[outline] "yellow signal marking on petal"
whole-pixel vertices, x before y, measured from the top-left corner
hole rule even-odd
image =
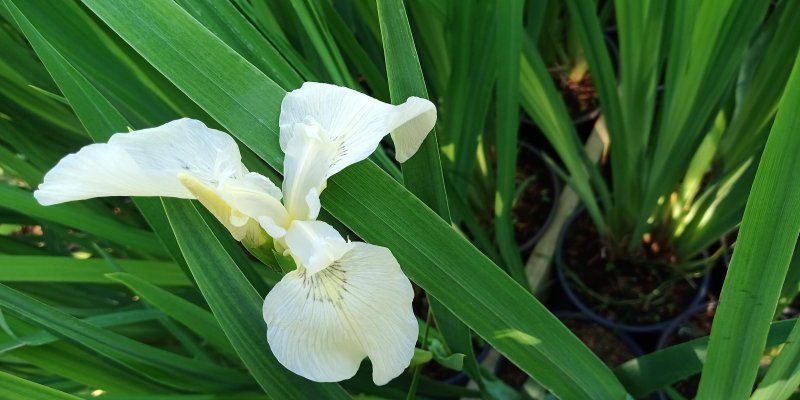
[[[246,242],[247,245],[254,247],[259,246],[265,242],[266,238],[257,222],[251,219],[239,227],[231,223],[232,215],[234,220],[241,220],[242,215],[237,210],[233,210],[221,197],[215,190],[189,174],[181,173],[179,176],[180,183],[189,190],[198,200],[205,207],[229,230],[236,240]]]

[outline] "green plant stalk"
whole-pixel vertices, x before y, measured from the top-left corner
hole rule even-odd
[[[800,186],[794,182],[800,171],[800,135],[795,134],[800,128],[800,59],[796,56],[793,70],[780,103],[778,112],[760,162],[745,210],[737,241],[737,245],[725,281],[711,334],[707,363],[704,367],[698,394],[699,399],[725,398],[732,399],[745,398],[750,394],[766,339],[767,333],[800,231]]]
[[[629,216],[637,213],[641,203],[641,187],[645,182],[641,173],[644,168],[656,105],[656,88],[661,71],[662,49],[667,2],[661,1],[614,1],[618,31],[619,45],[619,100],[621,120],[615,122],[608,119],[611,141],[614,145],[611,154],[612,169],[625,168],[618,173],[613,175],[616,201],[610,213],[617,231],[621,229],[631,229],[632,223]],[[589,62],[591,70],[602,72],[602,76],[592,76],[602,80],[600,99],[606,117],[611,116],[606,111],[608,102],[615,107],[616,91],[607,93],[615,87],[606,84],[606,80],[614,82],[613,72],[609,75],[609,65],[604,39],[592,41],[584,46],[592,46],[593,51],[589,53]],[[590,34],[605,38],[597,25],[591,25]],[[625,127],[623,132],[616,131],[620,123]],[[626,186],[621,190],[616,189],[621,186]]]
[[[519,80],[523,27],[522,20],[524,3],[520,0],[509,0],[497,3],[496,24],[496,66],[497,72],[496,95],[496,129],[495,138],[497,171],[495,199],[495,215],[494,224],[496,241],[508,273],[521,285],[527,288],[528,283],[524,271],[524,266],[518,248],[514,233],[514,224],[512,212],[515,191],[519,120]]]

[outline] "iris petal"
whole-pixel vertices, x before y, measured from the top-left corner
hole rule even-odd
[[[108,143],[88,145],[74,154],[65,157],[45,175],[44,181],[34,195],[41,204],[48,205],[97,197],[118,196],[159,196],[185,198],[193,198],[192,194],[182,185],[178,177],[180,173],[189,174],[207,185],[215,185],[221,176],[236,177],[246,172],[241,162],[241,157],[235,141],[225,133],[208,128],[202,122],[188,119],[181,119],[153,128],[126,133],[118,133],[112,136]]]
[[[265,299],[263,311],[268,328],[267,334],[270,347],[277,359],[290,370],[311,380],[322,382],[340,381],[352,377],[365,357],[371,360],[373,368],[373,381],[380,386],[399,375],[410,363],[418,333],[418,325],[411,307],[413,292],[410,282],[402,272],[396,260],[388,249],[356,241],[350,250],[328,267],[312,275],[302,268],[289,273],[273,288]]]

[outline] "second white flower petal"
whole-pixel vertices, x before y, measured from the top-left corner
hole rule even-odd
[[[237,145],[233,139],[225,133],[208,128],[202,122],[189,119],[180,119],[158,127],[131,132],[114,134],[108,143],[88,145],[76,153],[66,156],[48,173],[34,195],[41,204],[48,205],[97,197],[116,196],[159,196],[185,198],[193,198],[192,194],[180,183],[178,174],[182,173],[191,175],[205,184],[213,185],[223,176],[237,176],[245,172]]]

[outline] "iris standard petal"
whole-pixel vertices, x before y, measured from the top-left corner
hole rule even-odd
[[[377,147],[383,137],[391,132],[396,148],[396,157],[401,163],[415,153],[426,136],[434,126],[436,119],[436,108],[430,101],[412,96],[403,104],[396,106],[390,105],[351,89],[323,83],[305,82],[301,88],[288,93],[282,102],[280,120],[280,146],[285,152],[296,131],[294,125],[306,121],[313,121],[321,126],[329,135],[330,139],[338,145],[337,155],[328,172],[328,177],[351,165],[368,157]]]
[[[396,260],[388,249],[355,241],[352,248],[330,266],[312,275],[302,268],[290,272],[272,289],[265,299],[263,310],[270,347],[277,359],[290,370],[311,380],[322,382],[339,381],[353,377],[364,357],[370,358],[373,369],[373,381],[379,385],[384,385],[407,368],[413,355],[418,332],[418,325],[411,307],[413,292],[410,282],[402,272]]]
[[[285,205],[291,218],[303,220],[314,219],[318,216],[320,209],[319,195],[325,188],[330,167],[338,150],[337,145],[330,140],[328,134],[317,124],[312,121],[295,123],[293,127],[294,133],[284,149],[286,156],[284,160],[284,170],[285,178],[283,188]]]
[[[182,185],[178,177],[179,173],[189,174],[206,184],[215,185],[222,176],[230,177],[242,175],[245,171],[236,142],[225,133],[208,128],[199,120],[181,119],[153,128],[113,135],[108,143],[88,145],[76,153],[67,156],[45,175],[44,180],[34,195],[41,204],[48,205],[97,197],[116,196],[159,196],[185,198],[193,198],[192,194]]]

